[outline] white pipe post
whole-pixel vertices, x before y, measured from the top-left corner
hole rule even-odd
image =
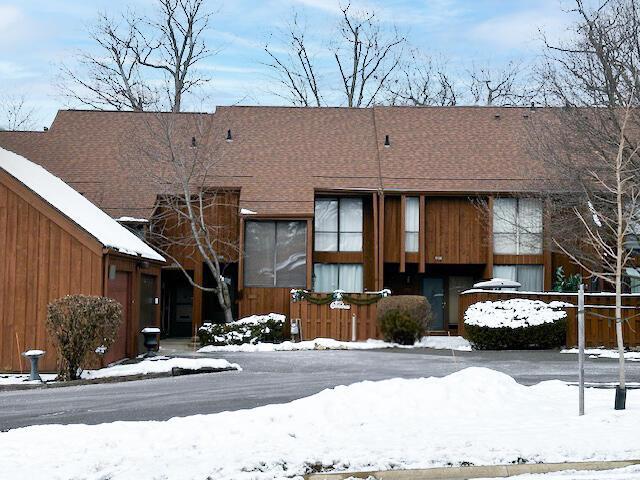
[[[584,365],[585,343],[585,318],[584,285],[580,283],[578,294],[578,311],[577,315],[578,325],[578,341],[579,353],[578,357],[579,373],[579,414],[580,416],[584,415]]]
[[[355,342],[356,340],[357,335],[356,322],[356,316],[354,313],[352,316],[352,342]]]

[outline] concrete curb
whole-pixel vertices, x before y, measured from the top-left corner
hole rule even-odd
[[[478,466],[456,467],[445,467],[424,469],[357,472],[323,473],[308,474],[304,478],[310,480],[342,480],[350,478],[366,479],[372,477],[378,480],[463,480],[479,478],[503,478],[518,475],[557,472],[567,470],[574,470],[578,471],[591,470],[595,471],[616,469],[634,465],[640,465],[640,460],[574,462],[558,463],[521,464]]]

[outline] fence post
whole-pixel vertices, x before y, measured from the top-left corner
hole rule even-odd
[[[584,295],[584,285],[580,283],[578,294],[578,310],[577,314],[578,326],[578,344],[579,352],[578,356],[579,376],[579,414],[580,416],[584,415],[584,365],[585,343],[585,318]]]
[[[352,342],[355,342],[356,340],[357,335],[356,322],[356,316],[354,313],[352,316],[352,333],[351,337]]]

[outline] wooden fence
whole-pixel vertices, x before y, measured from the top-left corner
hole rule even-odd
[[[366,305],[359,305],[351,304],[349,310],[341,309],[331,309],[329,305],[318,305],[304,300],[290,303],[290,317],[291,321],[299,320],[302,340],[311,340],[317,338],[331,338],[343,341],[350,341],[352,337],[352,316],[356,315],[356,339],[360,341],[372,338],[381,338],[376,321],[376,304]],[[370,298],[370,295],[363,294],[356,297]]]
[[[614,309],[608,307],[615,305],[615,295],[608,293],[585,293],[585,334],[587,346],[601,346],[614,347],[616,343]],[[546,302],[559,301],[577,305],[577,294],[548,292],[534,293],[522,293],[515,291],[501,291],[472,290],[459,295],[459,311],[462,318],[468,306],[478,302],[502,300],[517,298],[539,300]],[[628,320],[624,322],[623,335],[625,346],[632,347],[640,346],[640,294],[623,294],[623,319]],[[567,307],[567,346],[577,346],[577,308]],[[464,321],[461,317],[459,321],[460,329],[460,335],[464,335]],[[590,309],[589,306],[598,306]]]

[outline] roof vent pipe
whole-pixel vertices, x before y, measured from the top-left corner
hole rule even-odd
[[[230,129],[228,129],[226,137],[226,141],[228,142],[232,142],[233,140],[232,134]]]
[[[386,148],[390,147],[390,139],[389,135],[385,135],[384,146]]]

